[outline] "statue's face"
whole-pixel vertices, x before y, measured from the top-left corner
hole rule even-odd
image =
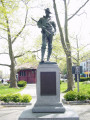
[[[49,16],[51,14],[47,11],[45,11],[46,15]]]

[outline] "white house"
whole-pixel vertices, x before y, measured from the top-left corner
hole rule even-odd
[[[85,73],[89,78],[90,74],[90,58],[88,59],[87,59],[79,64],[81,65],[79,66],[82,66],[82,72]]]

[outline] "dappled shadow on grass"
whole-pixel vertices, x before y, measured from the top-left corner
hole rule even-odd
[[[7,85],[0,84],[0,95],[4,95],[9,94],[16,93],[24,89],[24,87],[18,88],[10,88],[8,83]]]

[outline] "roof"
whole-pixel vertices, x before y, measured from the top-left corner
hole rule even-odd
[[[90,74],[90,72],[86,71],[88,72],[84,72],[84,74]]]
[[[36,62],[36,64],[34,63],[26,63],[22,64],[18,66],[16,66],[16,69],[18,73],[20,70],[33,69],[37,69],[37,65],[38,66]]]

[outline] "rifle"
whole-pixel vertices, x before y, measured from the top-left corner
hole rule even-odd
[[[45,26],[42,26],[42,27],[47,33],[51,34],[48,30],[47,31]],[[31,19],[37,23],[38,21],[31,17]]]

